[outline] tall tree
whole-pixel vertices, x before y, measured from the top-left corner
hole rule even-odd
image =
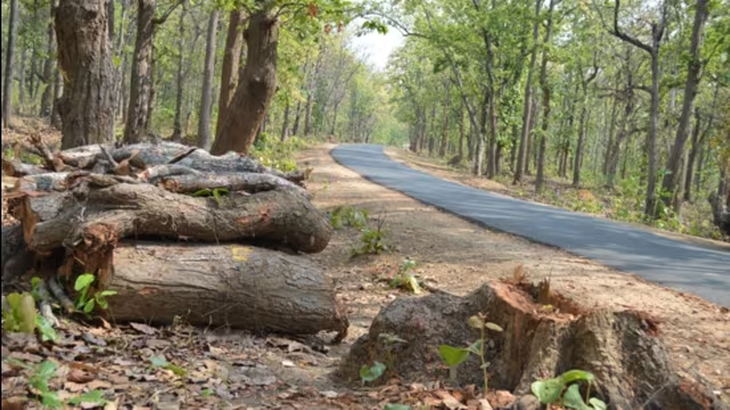
[[[610,33],[625,42],[644,51],[649,54],[651,63],[651,86],[649,90],[650,96],[649,130],[647,136],[647,154],[648,158],[647,185],[644,213],[647,218],[654,218],[656,214],[656,188],[657,165],[656,146],[657,142],[660,98],[660,90],[659,90],[661,75],[659,54],[667,23],[667,0],[663,0],[659,6],[660,10],[659,20],[650,23],[651,31],[651,43],[646,43],[622,31],[619,26],[619,20],[620,0],[615,0],[613,19],[613,28],[609,30]]]
[[[110,142],[113,138],[112,130],[114,117],[112,92],[114,76],[107,27],[107,6],[104,0],[61,0],[55,14],[55,26],[58,45],[58,59],[60,71],[64,73],[63,94],[58,108],[62,123],[62,149],[83,145]]]
[[[12,86],[14,67],[13,57],[14,57],[16,39],[19,16],[18,15],[18,0],[11,0],[10,7],[9,28],[7,44],[5,51],[5,55],[6,59],[3,82],[2,118],[2,128],[8,128],[11,117],[12,104],[11,102],[12,94]]]
[[[543,0],[536,0],[535,5],[535,13],[532,38],[533,43],[525,88],[523,107],[522,128],[519,144],[517,160],[517,164],[514,175],[513,184],[521,183],[523,174],[526,167],[526,162],[530,160],[527,157],[527,147],[530,130],[530,125],[532,118],[532,80],[535,67],[537,52],[537,46],[539,35],[540,11]]]
[[[668,195],[661,197],[666,206],[673,206],[675,212],[679,213],[681,204],[682,194],[679,184],[685,178],[682,174],[684,150],[689,133],[691,113],[700,80],[702,65],[700,57],[700,45],[703,28],[708,17],[708,0],[697,0],[695,4],[695,13],[689,52],[689,59],[681,114],[677,128],[675,140],[669,155],[667,167],[668,171],[663,178],[662,191]]]
[[[244,23],[244,14],[239,10],[232,10],[229,15],[228,29],[221,71],[221,80],[218,107],[219,112],[223,112],[227,109],[234,91],[238,82],[239,66],[239,62],[241,57],[243,40],[242,31]],[[217,133],[221,126],[222,115],[218,115],[215,131]]]
[[[215,8],[210,15],[208,25],[205,60],[204,63],[204,69],[202,93],[198,131],[198,146],[208,151],[211,147],[211,138],[210,129],[213,87],[213,76],[215,65],[215,59],[216,41],[218,25],[219,11]]]

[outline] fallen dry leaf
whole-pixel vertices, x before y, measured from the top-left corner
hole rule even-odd
[[[132,322],[129,325],[134,329],[141,333],[148,335],[153,335],[157,333],[157,329],[154,328],[145,324]]]

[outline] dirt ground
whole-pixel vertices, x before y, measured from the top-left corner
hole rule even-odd
[[[337,409],[382,408],[382,391],[342,385],[331,377],[340,359],[358,337],[366,333],[378,310],[396,298],[411,296],[389,288],[377,278],[392,274],[406,256],[416,261],[418,277],[433,286],[457,294],[467,294],[489,279],[510,276],[517,265],[525,265],[533,281],[550,276],[552,288],[590,308],[634,309],[647,312],[659,322],[660,337],[665,341],[677,369],[708,384],[715,393],[730,403],[730,311],[692,296],[672,291],[557,250],[480,227],[372,183],[334,162],[329,155],[332,144],[307,150],[298,157],[301,165],[315,168],[307,187],[314,195],[315,206],[328,211],[345,204],[370,211],[371,224],[381,222],[397,252],[351,259],[350,252],[360,234],[354,229],[337,230],[325,252],[307,257],[320,263],[337,284],[338,291],[347,306],[351,325],[348,336],[341,345],[326,346],[314,338],[297,339],[218,329],[194,329],[182,323],[164,328],[152,328],[143,324],[115,326],[95,321],[81,322],[63,320],[59,330],[62,341],[51,350],[32,342],[3,333],[2,406],[25,402],[25,408],[38,408],[24,401],[40,392],[38,385],[29,385],[29,378],[38,372],[25,368],[49,359],[60,366],[47,388],[65,399],[92,390],[100,390],[109,401],[106,408],[146,408]]]

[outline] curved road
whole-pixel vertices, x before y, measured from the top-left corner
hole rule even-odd
[[[730,252],[706,248],[663,237],[642,229],[573,212],[498,195],[446,181],[412,169],[387,157],[379,145],[352,144],[339,146],[331,152],[337,162],[359,173],[371,181],[403,193],[424,203],[434,206],[490,228],[514,234],[541,243],[561,248],[574,254],[592,259],[618,270],[636,274],[648,280],[679,290],[693,293],[730,308]]]

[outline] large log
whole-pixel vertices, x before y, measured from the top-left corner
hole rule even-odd
[[[59,152],[57,156],[64,164],[81,169],[93,169],[95,165],[101,161],[109,162],[109,156],[119,163],[126,161],[132,166],[142,170],[161,165],[176,164],[206,173],[238,173],[247,172],[267,174],[277,176],[296,183],[302,182],[309,174],[305,171],[297,171],[285,173],[261,165],[249,157],[240,155],[232,152],[219,156],[214,156],[202,149],[198,149],[177,143],[164,142],[159,144],[143,143],[117,147],[110,145],[97,145],[80,147]]]
[[[293,334],[312,334],[321,331],[337,331],[340,339],[345,336],[348,324],[343,308],[335,297],[333,282],[316,266],[304,257],[293,256],[265,249],[238,245],[173,244],[165,245],[139,242],[135,244],[123,241],[112,253],[110,274],[106,276],[103,288],[118,291],[117,295],[109,298],[109,309],[102,314],[117,321],[137,321],[170,324],[177,316],[194,325],[276,331]],[[89,266],[79,266],[76,271],[85,272]]]
[[[33,255],[29,252],[24,241],[22,228],[20,224],[2,227],[2,282],[4,283],[22,275],[31,269],[34,261]]]
[[[100,189],[82,185],[71,191],[24,197],[22,203],[14,206],[14,215],[22,221],[27,243],[32,251],[46,253],[62,247],[71,248],[82,246],[86,251],[104,248],[125,237],[164,237],[176,239],[182,238],[207,242],[222,242],[259,239],[285,245],[294,250],[311,253],[321,252],[328,244],[332,231],[324,214],[313,206],[307,198],[296,190],[286,189],[256,193],[252,195],[234,192],[222,197],[194,197],[169,192],[152,185],[143,184],[119,183]]]
[[[536,288],[528,284],[516,285],[492,281],[464,298],[441,292],[418,298],[401,298],[382,309],[373,322],[368,334],[359,339],[341,363],[339,373],[346,380],[359,380],[359,370],[363,363],[387,362],[392,372],[409,382],[435,376],[428,371],[441,362],[436,352],[439,345],[469,346],[480,336],[467,325],[467,318],[482,312],[489,321],[502,326],[503,332],[489,332],[490,346],[486,351],[491,388],[509,390],[521,395],[529,392],[531,383],[537,379],[554,377],[565,370],[580,369],[595,373],[597,391],[612,409],[660,408],[665,410],[726,409],[702,381],[686,379],[671,366],[666,350],[657,336],[657,323],[641,312],[583,309],[554,293],[546,304],[536,303],[534,295],[539,293]],[[458,383],[482,385],[482,371],[478,357],[472,357],[459,367]],[[404,339],[406,344],[388,347],[379,335],[390,333]]]

